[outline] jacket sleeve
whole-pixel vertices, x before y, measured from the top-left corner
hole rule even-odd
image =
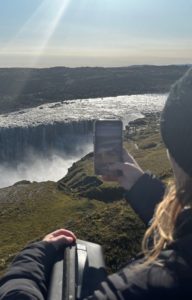
[[[37,300],[42,300],[46,299],[47,292],[51,270],[57,256],[57,249],[50,243],[41,241],[32,244],[27,247],[18,254],[13,261],[7,272],[0,280],[0,300],[24,299]]]
[[[132,271],[129,267],[124,269],[117,273],[111,275],[107,277],[107,279],[103,282],[102,282],[98,288],[99,289],[94,292],[94,294],[87,298],[90,300],[94,299],[101,300],[106,299],[117,300],[130,299],[128,300],[135,299],[133,300],[140,299],[148,299],[144,297],[146,296],[148,291],[147,284],[147,278],[146,269],[137,272],[132,269]]]
[[[149,265],[142,266],[139,264],[143,264],[143,260],[137,260],[132,264],[128,265],[128,266],[117,273],[108,276],[106,280],[100,284],[100,285],[93,295],[89,296],[88,299],[91,300],[95,299],[100,300],[108,299],[113,300],[122,300],[124,299],[133,300],[144,299],[142,300],[157,299],[161,300],[164,299],[182,299],[182,297],[177,298],[177,292],[179,287],[179,283],[176,278],[176,273],[168,268],[153,264]]]
[[[146,173],[135,183],[135,184],[131,189],[131,190],[126,192],[124,197],[147,226],[149,222],[152,219],[156,205],[162,200],[165,191],[165,187],[162,182],[153,175]]]

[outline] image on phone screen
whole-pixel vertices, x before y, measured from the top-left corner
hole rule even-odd
[[[122,121],[118,120],[99,120],[95,122],[94,131],[94,162],[95,174],[98,175],[111,175],[109,169],[110,164],[122,161]]]

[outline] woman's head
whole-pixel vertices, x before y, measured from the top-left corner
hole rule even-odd
[[[192,67],[184,76],[173,85],[171,89],[161,117],[161,134],[166,147],[167,147],[170,160],[174,173],[176,181],[165,196],[163,200],[156,209],[152,224],[146,233],[143,242],[143,249],[148,257],[147,263],[157,258],[160,252],[164,247],[167,244],[174,240],[176,219],[185,206],[192,206]],[[148,242],[149,238],[153,238],[153,249],[148,249]]]
[[[181,79],[180,79],[173,85],[171,89],[167,100],[161,116],[161,134],[166,147],[167,147],[170,160],[175,177],[176,181],[176,188],[177,196],[178,200],[182,206],[188,205],[192,205],[192,189],[189,187],[192,186],[192,67],[184,75]]]
[[[176,163],[188,176],[192,178],[192,67],[184,76],[173,85],[170,91],[169,95],[162,113],[161,120],[161,132],[163,140],[171,156]]]

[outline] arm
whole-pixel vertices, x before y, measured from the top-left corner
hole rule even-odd
[[[94,293],[94,294],[87,298],[90,300],[93,299],[97,300],[106,299],[111,299],[118,300],[127,299],[131,300],[132,299],[136,300],[137,299],[147,299],[147,271],[148,267],[146,267],[137,271],[132,267],[131,269],[129,266],[120,271],[107,277],[107,279],[101,283],[97,290]]]
[[[16,256],[9,269],[5,275],[1,278],[0,283],[0,300],[24,299],[35,300],[42,300],[46,299],[47,291],[52,267],[57,258],[60,251],[64,246],[64,245],[72,243],[75,239],[75,236],[70,232],[66,230],[62,229],[51,234],[46,236],[43,241],[34,243],[28,246]]]
[[[153,262],[146,264],[146,258],[136,259],[118,272],[107,277],[98,287],[98,289],[87,299],[109,299],[120,300],[126,299],[130,300],[147,299],[145,300],[154,299],[188,299],[191,294],[192,289],[191,286],[191,275],[190,268],[186,261],[177,248],[174,247],[169,249],[161,251],[158,258]],[[190,237],[186,243],[189,243]],[[187,248],[185,244],[184,248]]]
[[[137,261],[118,272],[107,277],[107,279],[101,283],[97,290],[88,298],[89,300],[93,299],[98,300],[109,299],[120,300],[126,299],[130,300],[147,299],[145,300],[154,299],[181,299],[180,294],[185,295],[186,291],[178,280],[176,275],[177,273],[172,271],[167,267],[163,267],[159,265],[151,264],[141,266],[144,261],[142,260],[137,260]],[[167,256],[166,261],[170,258],[172,261],[172,252]],[[177,297],[179,292],[180,292],[179,297]]]
[[[15,299],[17,294],[18,300],[21,294],[29,297],[25,299],[45,299],[47,291],[48,280],[49,278],[53,263],[54,263],[57,252],[53,245],[43,241],[41,242],[33,243],[20,252],[15,258],[10,267],[8,271],[0,281],[0,299]]]
[[[154,211],[155,207],[161,200],[164,194],[165,188],[161,181],[157,179],[154,175],[150,175],[144,172],[132,156],[124,150],[123,158],[124,162],[115,163],[109,167],[111,171],[118,170],[122,174],[118,177],[108,176],[103,177],[104,180],[110,180],[117,181],[125,190],[125,197],[126,199],[135,211],[140,217],[146,225],[147,225],[153,216]]]
[[[152,219],[156,205],[162,200],[165,191],[165,187],[161,181],[154,176],[146,173],[139,178],[129,191],[126,191],[125,196],[125,198],[146,225],[148,225],[149,221]]]

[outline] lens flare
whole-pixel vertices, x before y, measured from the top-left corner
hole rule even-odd
[[[48,21],[47,28],[45,29],[43,38],[42,42],[39,46],[38,52],[40,53],[44,50],[50,39],[53,35],[61,19],[64,15],[67,10],[70,0],[56,0],[52,1],[51,0],[49,8],[52,16],[50,17]]]
[[[22,27],[16,34],[12,40],[8,42],[5,46],[0,48],[0,53],[6,55],[15,53],[23,55],[31,54],[34,58],[28,63],[31,67],[35,66],[38,60],[38,56],[41,56],[46,47],[54,33],[63,16],[64,16],[71,1],[72,0],[44,0],[36,10]],[[28,43],[28,47],[23,46],[23,42],[27,37]]]
[[[18,56],[24,56],[29,57],[28,62],[28,66],[32,68],[36,67],[44,52],[47,46],[63,16],[64,16],[71,1],[72,0],[44,0],[36,10],[22,27],[17,33],[13,39],[3,48],[1,48],[0,53],[3,55],[10,55],[17,53]],[[17,99],[22,92],[30,76],[30,69],[25,73],[25,77],[17,85],[15,92],[15,96]],[[26,38],[27,36],[28,42],[28,47],[23,46],[23,42]]]

